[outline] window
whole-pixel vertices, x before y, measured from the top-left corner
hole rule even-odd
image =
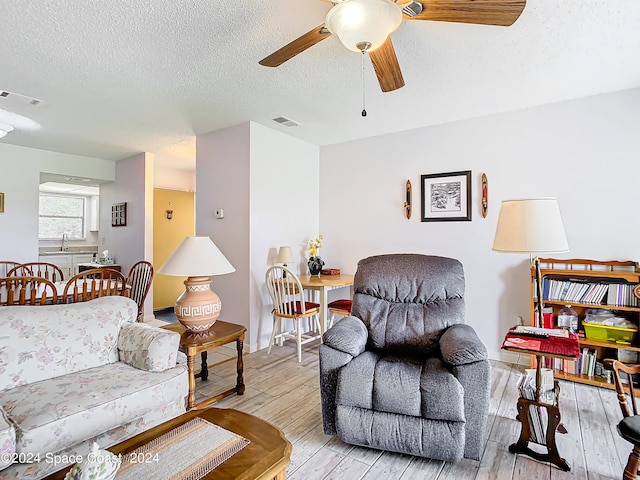
[[[40,201],[39,206],[39,239],[61,239],[64,233],[67,233],[69,239],[81,240],[85,239],[86,211],[86,198],[81,196],[61,195],[49,193],[40,193],[39,197]]]

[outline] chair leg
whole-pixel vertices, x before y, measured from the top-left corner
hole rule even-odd
[[[336,314],[332,312],[328,321],[327,329],[331,328],[333,326],[334,320]]]
[[[281,321],[280,318],[274,316],[273,327],[272,333],[270,338],[268,350],[267,354],[270,354],[272,346],[274,345],[275,341],[276,331]]]
[[[640,446],[635,445],[632,451],[629,456],[628,461],[624,470],[623,476],[623,480],[636,480],[638,471],[640,466]]]
[[[297,346],[297,355],[298,361],[300,364],[302,359],[301,350],[302,345],[301,330],[301,324],[300,319],[296,319],[295,321],[296,325],[296,332],[297,340],[296,338]]]
[[[314,317],[315,322],[317,326],[317,330],[319,333],[320,339],[320,343],[323,343],[323,333],[321,329],[320,320],[319,314],[316,314]]]

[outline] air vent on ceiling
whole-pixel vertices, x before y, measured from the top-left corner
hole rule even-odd
[[[39,105],[43,102],[38,99],[24,95],[4,90],[0,90],[0,97],[9,98],[13,100],[19,101],[21,103],[30,105],[35,106]]]
[[[86,183],[91,182],[91,180],[86,178],[78,177],[66,177],[66,180],[69,181],[76,182],[78,181]]]
[[[289,118],[282,116],[278,116],[280,117],[273,118],[272,120],[278,123],[286,126],[291,127],[299,126],[300,124],[297,122]]]

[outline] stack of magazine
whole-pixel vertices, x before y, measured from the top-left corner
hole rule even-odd
[[[530,405],[529,409],[530,441],[546,446],[546,433],[548,422],[548,413],[546,408],[536,405]],[[532,401],[536,401],[536,369],[525,369],[525,374],[521,376],[518,382],[518,388],[521,397]],[[547,368],[542,368],[542,377],[540,402],[552,405],[556,405],[556,397],[555,393],[553,371]]]

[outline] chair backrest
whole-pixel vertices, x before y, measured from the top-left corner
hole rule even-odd
[[[128,291],[125,278],[121,272],[104,267],[86,270],[74,276],[66,283],[61,303],[68,303],[85,302],[100,297],[121,295],[128,296]]]
[[[142,321],[143,313],[144,303],[153,279],[154,271],[152,264],[146,261],[139,261],[133,265],[128,274],[126,282],[130,289],[129,293],[129,297],[135,301],[138,307],[138,321]]]
[[[465,311],[464,297],[465,283],[463,267],[459,261],[451,258],[414,254],[391,254],[369,257],[359,261],[354,280],[354,293],[351,314],[361,319],[369,329],[369,346],[376,349],[401,350],[406,353],[429,355],[438,351],[440,337],[446,328],[454,324],[464,323]]]
[[[613,371],[613,377],[618,399],[623,416],[626,417],[638,414],[635,393],[635,389],[632,375],[640,373],[640,364],[625,364],[617,360],[609,359],[604,359],[603,363],[606,368]],[[628,388],[629,394],[626,393],[625,388]]]
[[[279,316],[292,318],[300,315],[304,316],[307,314],[304,296],[304,290],[298,277],[295,273],[286,267],[277,265],[268,268],[265,274],[265,282],[274,306],[274,314]]]
[[[0,278],[0,305],[45,305],[58,303],[58,296],[56,286],[53,282],[44,278],[29,276],[10,276],[12,277]]]
[[[0,261],[0,278],[8,277],[7,273],[16,267],[17,267],[21,265],[21,263],[12,261]]]
[[[53,282],[59,282],[64,280],[64,276],[61,268],[54,264],[43,262],[28,262],[15,267],[6,276],[34,276],[44,278]]]

